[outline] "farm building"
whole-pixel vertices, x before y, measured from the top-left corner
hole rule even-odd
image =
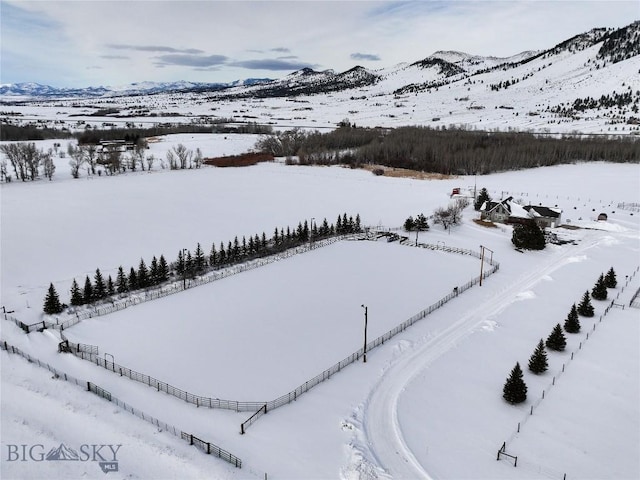
[[[534,222],[541,228],[553,228],[559,226],[561,222],[561,216],[562,210],[556,207],[552,208],[543,206],[537,206],[529,205],[524,207],[513,201],[513,197],[509,197],[499,202],[486,202],[480,207],[481,219],[499,223],[527,223]]]
[[[533,218],[540,228],[546,228],[548,227],[553,228],[559,226],[561,223],[561,216],[562,210],[558,208],[553,208],[541,206],[538,206],[529,205],[524,207],[524,208]]]

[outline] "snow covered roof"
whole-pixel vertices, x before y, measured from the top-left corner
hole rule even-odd
[[[511,217],[524,218],[531,218],[531,216],[527,210],[526,209],[526,208],[514,202],[510,202],[511,213]]]
[[[535,206],[529,205],[524,207],[524,209],[531,213],[532,216],[536,217],[540,217],[557,218],[561,216],[562,210],[558,208],[553,208],[541,206]]]

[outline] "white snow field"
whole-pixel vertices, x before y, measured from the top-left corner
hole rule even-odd
[[[0,474],[3,479],[105,478],[96,461],[14,461],[13,447],[41,445],[33,451],[98,444],[119,445],[117,471],[106,478],[273,478],[290,479],[460,478],[515,479],[555,478],[640,479],[640,310],[628,306],[640,283],[640,212],[619,208],[618,203],[640,203],[640,170],[637,164],[588,163],[444,180],[424,180],[378,177],[366,171],[329,167],[301,167],[272,163],[237,169],[212,167],[186,171],[155,170],[113,177],[71,178],[61,158],[53,181],[1,185],[1,305],[24,323],[40,322],[44,294],[51,281],[65,302],[72,279],[82,281],[99,267],[105,276],[161,254],[174,261],[179,249],[230,241],[236,235],[255,235],[309,219],[334,221],[338,214],[360,215],[365,226],[400,227],[406,217],[447,205],[452,187],[485,186],[495,199],[503,195],[563,209],[563,221],[579,229],[553,229],[561,239],[575,241],[533,252],[514,251],[510,227],[486,228],[473,223],[477,213],[466,208],[462,224],[446,232],[434,224],[418,241],[479,251],[482,244],[500,264],[499,271],[368,354],[367,363],[353,363],[290,404],[264,414],[241,436],[240,425],[251,413],[201,408],[57,350],[59,331],[25,333],[10,321],[0,320],[1,339],[79,380],[95,383],[126,403],[170,425],[219,446],[242,459],[242,469],[205,454],[179,438],[11,353],[0,351],[2,384]],[[287,392],[362,346],[363,304],[367,305],[371,338],[385,332],[480,273],[480,261],[474,258],[395,244],[345,241],[102,317],[82,321],[64,332],[71,340],[95,344],[125,365],[197,394],[259,401]],[[550,370],[537,377],[525,368],[534,348],[611,266],[617,272],[618,284],[606,302],[593,301],[596,317],[581,319],[582,333],[567,335],[567,350],[548,353]],[[239,153],[250,148],[256,137],[179,135],[164,138],[150,149],[159,156],[177,142],[201,147],[205,156]],[[520,362],[529,391],[526,403],[513,407],[502,400],[502,385],[516,362]],[[495,458],[504,441],[506,453],[518,457],[516,468],[511,457]],[[608,222],[595,221],[600,212],[608,213]]]

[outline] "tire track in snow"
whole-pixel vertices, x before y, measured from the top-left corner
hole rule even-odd
[[[435,360],[451,349],[461,340],[469,335],[489,317],[498,313],[510,305],[518,293],[528,290],[545,276],[567,264],[576,261],[576,255],[589,249],[603,241],[603,235],[594,232],[582,239],[581,243],[573,248],[561,249],[557,255],[550,256],[535,269],[520,276],[518,280],[498,292],[438,334],[396,359],[382,375],[370,393],[363,407],[362,426],[368,453],[372,455],[371,462],[385,471],[394,479],[414,479],[418,478],[429,480],[433,478],[418,461],[404,440],[398,418],[397,407],[400,396],[408,384]]]

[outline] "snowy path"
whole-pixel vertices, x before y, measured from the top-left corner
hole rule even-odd
[[[446,329],[398,358],[383,374],[371,392],[364,406],[363,417],[363,426],[365,441],[372,456],[371,461],[395,479],[425,479],[429,480],[433,478],[414,456],[410,447],[406,444],[398,418],[398,402],[402,393],[415,377],[441,356],[451,349],[462,339],[471,333],[489,317],[498,313],[510,305],[517,294],[530,288],[543,277],[572,261],[572,257],[598,244],[604,236],[595,232],[583,240],[579,245],[563,248],[540,263],[536,269],[523,274],[515,281],[480,304],[475,306],[465,315]]]

